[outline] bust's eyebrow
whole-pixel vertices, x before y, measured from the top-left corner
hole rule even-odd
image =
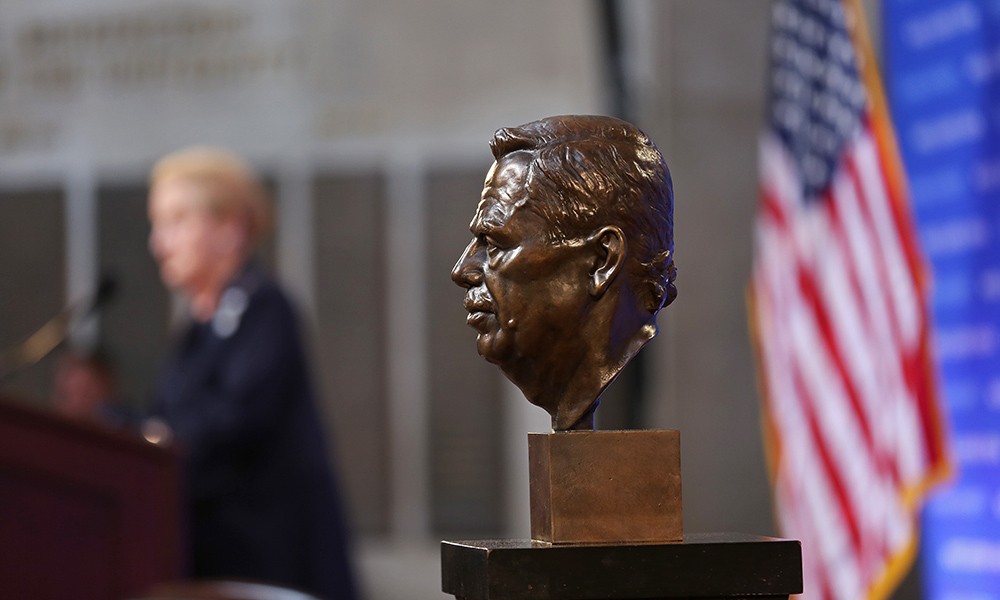
[[[498,222],[495,218],[488,217],[484,219],[476,218],[470,226],[470,231],[476,236],[488,236],[495,235],[502,230],[502,223]]]
[[[512,214],[515,208],[512,204],[504,202],[491,195],[485,195],[470,226],[472,233],[479,235],[487,235],[502,231]]]
[[[505,221],[499,220],[495,214],[490,214],[480,221],[480,231],[487,234],[494,233],[502,229]]]

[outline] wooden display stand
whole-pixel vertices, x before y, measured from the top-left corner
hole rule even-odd
[[[462,600],[575,600],[664,598],[784,598],[802,591],[801,547],[798,541],[734,533],[684,534],[681,526],[680,435],[675,431],[595,431],[529,434],[529,475],[531,486],[531,528],[533,540],[442,541],[442,590]]]
[[[180,467],[176,452],[150,444],[137,435],[106,429],[97,425],[69,420],[0,396],[0,520],[0,596],[7,598],[76,598],[88,600],[117,600],[139,593],[158,582],[176,579],[182,575],[182,527],[179,490]]]

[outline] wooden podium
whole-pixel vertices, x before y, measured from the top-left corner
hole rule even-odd
[[[144,591],[153,584],[182,577],[182,527],[179,489],[180,465],[176,452],[149,443],[137,435],[106,429],[95,424],[75,422],[0,396],[0,516],[0,598],[72,598],[84,600],[118,600]]]

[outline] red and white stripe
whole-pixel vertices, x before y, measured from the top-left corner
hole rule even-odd
[[[776,508],[783,534],[802,540],[806,597],[852,599],[866,597],[884,581],[891,563],[908,549],[915,535],[913,506],[907,505],[908,491],[922,485],[941,458],[929,435],[925,378],[927,324],[911,234],[886,183],[885,170],[867,122],[848,145],[831,184],[816,201],[804,202],[796,163],[779,140],[766,133],[760,143],[761,204],[757,223],[755,264],[751,289],[762,375],[766,389],[765,414],[771,433]]]

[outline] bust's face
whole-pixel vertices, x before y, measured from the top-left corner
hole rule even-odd
[[[549,240],[550,223],[524,204],[527,157],[516,153],[502,158],[489,170],[479,205],[470,226],[473,238],[452,271],[452,279],[467,290],[464,303],[468,312],[467,323],[478,332],[477,347],[479,354],[489,361],[497,364],[510,376],[511,370],[530,361],[541,366],[549,361],[536,361],[547,357],[576,340],[588,301],[588,273],[593,259],[582,244],[574,241],[554,242]]]

